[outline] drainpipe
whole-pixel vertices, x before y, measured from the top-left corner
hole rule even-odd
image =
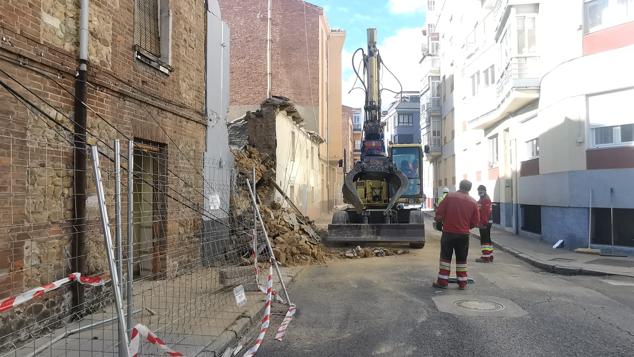
[[[85,105],[86,99],[86,88],[88,53],[88,40],[89,34],[88,30],[89,0],[80,0],[79,65],[75,82],[74,122],[74,203],[73,234],[71,244],[72,253],[71,264],[72,271],[84,273],[85,261],[85,253],[84,244],[85,240],[86,206],[86,124],[87,114]],[[84,299],[84,291],[82,286],[78,284],[73,291],[73,307],[78,310]]]
[[[272,0],[268,0],[267,7],[267,99],[272,97],[272,78],[271,57],[271,53],[272,31]]]

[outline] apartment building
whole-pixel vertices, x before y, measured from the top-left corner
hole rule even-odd
[[[421,140],[420,131],[420,96],[418,92],[410,91],[406,91],[395,95],[393,102],[389,106],[382,119],[385,125],[385,132],[384,137],[386,148],[391,144],[420,144]]]
[[[206,91],[226,98],[219,82],[226,79],[217,65],[228,56],[221,51],[218,28],[223,26],[214,2],[190,4],[174,1],[53,1],[0,1],[0,81],[4,84],[0,94],[0,143],[0,200],[4,203],[0,225],[0,299],[67,277],[70,271],[92,276],[104,274],[108,267],[99,218],[99,207],[87,146],[99,147],[102,156],[103,180],[109,210],[114,204],[113,167],[108,159],[117,157],[110,147],[114,139],[121,139],[121,156],[134,158],[134,250],[132,256],[135,279],[153,279],[178,275],[183,267],[206,258],[201,251],[200,207],[204,204],[203,162],[206,156],[218,161],[228,154],[226,140],[219,138],[211,149],[205,145],[207,129],[224,113],[223,104],[206,99]],[[29,336],[36,320],[48,331],[62,316],[92,310],[97,300],[84,299],[82,290],[65,287],[28,309],[5,312],[0,327],[4,339],[19,329],[19,336]],[[226,198],[230,187],[218,185],[216,194]],[[222,126],[212,130],[219,136],[227,134]],[[128,140],[135,142],[133,154],[128,152]],[[178,249],[195,243],[196,249]],[[180,194],[176,201],[167,190]],[[124,199],[123,212],[129,209]],[[216,166],[214,173],[222,171]]]
[[[443,140],[450,129],[454,147],[442,146],[441,157],[455,157],[454,170],[458,180],[465,178],[487,187],[494,202],[493,221],[507,230],[537,239],[553,242],[563,239],[566,247],[571,249],[588,245],[588,239],[597,246],[614,245],[616,249],[631,250],[633,246],[634,191],[625,186],[634,179],[634,140],[631,135],[634,121],[628,114],[634,101],[634,72],[626,65],[634,60],[634,1],[622,0],[516,1],[474,0],[459,3],[445,0],[434,24],[439,37],[442,114],[441,129]]]
[[[342,166],[343,166],[344,174],[349,171],[353,167],[354,163],[354,159],[353,155],[354,151],[354,134],[353,123],[354,109],[350,107],[344,105],[342,108],[342,139],[344,151],[343,161]]]
[[[423,77],[421,81],[420,99],[421,143],[423,144],[425,159],[422,163],[423,173],[423,189],[427,197],[425,204],[426,208],[432,208],[440,195],[440,191],[449,184],[454,176],[453,170],[445,170],[451,166],[446,164],[448,157],[447,153],[453,150],[442,150],[444,145],[448,145],[447,149],[453,143],[452,138],[448,141],[442,130],[449,126],[442,124],[450,107],[449,103],[442,103],[442,99],[450,99],[451,96],[441,98],[440,55],[439,49],[440,35],[436,29],[439,11],[437,10],[435,1],[427,1],[426,22],[422,34],[421,60],[419,62],[422,68]]]
[[[353,118],[352,116],[353,123],[353,163],[360,160],[361,154],[362,137],[363,127],[364,114],[362,108],[353,108]]]

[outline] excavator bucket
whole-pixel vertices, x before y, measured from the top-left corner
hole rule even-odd
[[[424,226],[422,212],[418,210],[403,210],[395,212],[392,208],[407,188],[408,180],[406,176],[394,166],[388,157],[379,157],[363,162],[358,162],[353,169],[346,176],[342,190],[345,201],[354,207],[348,210],[335,212],[332,223],[328,227],[328,242],[405,242],[422,246],[424,242]],[[375,195],[367,189],[376,187],[375,183],[382,183],[386,186],[385,195],[379,192]],[[371,208],[373,203],[377,205],[376,209]]]
[[[355,210],[359,212],[363,211],[371,202],[388,200],[387,207],[383,210],[389,211],[407,188],[408,180],[406,176],[394,166],[390,160],[386,157],[377,157],[370,161],[358,162],[350,172],[346,176],[342,190],[344,201],[354,206]],[[363,198],[359,196],[358,182],[385,182],[387,185],[387,195],[383,195],[373,200],[372,193],[366,193]],[[365,192],[363,188],[360,192]],[[385,207],[385,203],[381,206]]]

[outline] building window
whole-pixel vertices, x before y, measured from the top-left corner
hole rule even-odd
[[[440,97],[442,88],[441,85],[441,81],[440,76],[431,76],[430,79],[431,97],[436,98]]]
[[[435,0],[428,0],[427,9],[430,11],[435,11]]]
[[[495,82],[495,72],[494,65],[491,65],[491,66],[484,70],[483,74],[484,80],[484,87],[488,87],[494,84]]]
[[[360,151],[361,149],[361,140],[355,140],[355,150]]]
[[[395,142],[398,144],[413,144],[414,142],[414,138],[413,134],[399,134],[401,135],[397,135],[396,138]]]
[[[586,33],[592,32],[623,23],[634,20],[634,0],[586,0],[584,3],[584,28]]]
[[[634,145],[634,118],[631,116],[634,111],[634,89],[624,90],[597,95],[589,96],[587,100],[588,104],[588,119],[591,130],[589,142],[595,147],[618,146],[625,146]]]
[[[296,142],[296,135],[294,131],[292,131],[291,134],[291,150],[290,155],[291,161],[295,161]]]
[[[517,54],[522,55],[532,54],[536,53],[536,15],[529,15],[525,16],[517,16]]]
[[[623,125],[611,126],[593,128],[593,142],[594,146],[604,146],[615,145],[634,144],[633,136],[634,124],[627,124]]]
[[[135,48],[136,52],[135,57],[141,61],[158,69],[167,74],[171,69],[171,21],[172,23],[170,4],[170,0],[135,0],[135,17],[134,24]]]
[[[478,71],[471,76],[472,92],[472,96],[476,96],[478,94],[478,90],[480,83],[480,72]]]
[[[499,155],[498,154],[498,136],[496,135],[488,139],[489,151],[489,167],[496,167],[498,164]]]
[[[403,114],[398,114],[398,122],[397,126],[413,126],[414,120],[414,115],[410,113],[407,113]]]
[[[539,140],[540,139],[536,138],[526,142],[527,156],[528,159],[531,159],[539,157]]]
[[[353,115],[353,130],[357,131],[361,131],[362,129],[361,117],[361,113],[357,112],[356,111]]]
[[[522,214],[521,221],[521,230],[537,234],[541,234],[542,227],[541,222],[541,206],[531,205],[521,205],[521,210]]]

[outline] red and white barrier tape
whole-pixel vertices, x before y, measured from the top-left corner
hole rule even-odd
[[[242,357],[251,357],[255,355],[263,341],[270,324],[271,311],[272,297],[272,290],[273,282],[272,278],[273,274],[273,266],[271,265],[269,269],[269,273],[267,279],[267,296],[265,304],[265,309],[264,316],[262,319],[261,325],[260,332],[254,344]]]
[[[292,304],[291,304],[284,319],[283,319],[282,323],[277,331],[275,338],[278,341],[282,341],[284,337],[289,324],[290,324],[296,311],[296,306]]]
[[[167,346],[164,341],[159,338],[151,331],[144,325],[138,324],[131,330],[131,336],[128,349],[130,356],[136,357],[138,354],[141,342],[141,338],[145,338],[149,343],[156,345],[164,351],[170,356],[184,356],[182,353],[174,351]]]
[[[15,296],[11,296],[0,301],[0,312],[4,312],[33,299],[40,297],[46,293],[57,289],[73,281],[76,281],[83,285],[98,286],[104,285],[107,281],[100,277],[81,276],[81,273],[72,273],[67,277],[30,290],[21,294]]]

